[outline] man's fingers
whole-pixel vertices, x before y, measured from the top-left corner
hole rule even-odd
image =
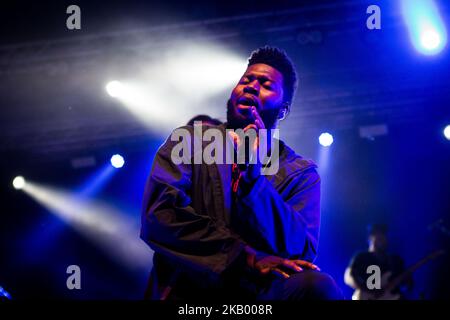
[[[300,272],[304,270],[293,261],[286,259],[285,258],[282,262],[282,264],[283,266],[293,270],[297,272]]]
[[[271,269],[273,273],[278,274],[284,277],[284,278],[288,278],[290,277],[289,274],[288,274],[280,269],[278,268],[273,268]]]
[[[271,270],[271,268],[269,267],[264,268],[260,269],[260,273],[262,274],[266,274],[270,272]]]
[[[263,121],[256,109],[257,108],[253,107],[251,109],[252,114],[255,119],[255,123],[259,130],[260,129],[265,129],[265,126]]]
[[[321,271],[319,267],[312,263],[307,261],[301,260],[293,260],[297,265],[308,268],[314,270]]]
[[[320,271],[320,268],[314,264],[310,262],[302,260],[296,260],[296,262],[297,264],[307,268],[315,270]]]
[[[250,124],[248,125],[244,128],[244,132],[246,132],[251,129],[255,130],[256,134],[256,137],[253,142],[252,150],[257,153],[256,154],[256,157],[258,157],[259,138],[258,133],[258,129],[259,125],[255,122],[254,124]],[[250,160],[251,164],[253,160],[251,158]],[[252,153],[251,156],[254,156],[255,154]]]
[[[250,124],[246,126],[243,130],[245,132],[246,132],[250,129],[254,129],[257,133],[258,127],[255,122],[255,124],[254,124]]]
[[[234,144],[236,145],[234,146],[237,146],[241,144],[239,137],[239,135],[238,135],[233,131],[229,131],[228,133],[232,139]]]

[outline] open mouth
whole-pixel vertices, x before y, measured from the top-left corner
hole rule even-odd
[[[239,112],[240,112],[245,115],[249,115],[252,106],[258,108],[259,105],[257,100],[254,98],[250,96],[244,96],[237,100],[236,106]]]

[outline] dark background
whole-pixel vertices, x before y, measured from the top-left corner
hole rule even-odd
[[[132,221],[139,221],[142,193],[155,151],[166,137],[165,133],[145,127],[105,93],[104,86],[108,77],[131,76],[139,72],[144,63],[158,63],[158,58],[174,38],[188,36],[187,40],[219,43],[245,59],[253,49],[266,44],[278,46],[286,50],[296,65],[300,78],[299,88],[290,116],[281,126],[281,137],[298,153],[319,162],[320,147],[317,138],[322,131],[332,132],[335,142],[329,149],[329,165],[321,170],[323,185],[321,238],[317,263],[337,280],[348,298],[352,292],[343,282],[343,273],[353,254],[366,248],[366,227],[369,223],[380,222],[389,224],[390,249],[403,257],[409,266],[435,249],[448,247],[448,237],[427,227],[440,218],[448,225],[450,206],[450,143],[441,132],[450,122],[449,49],[434,57],[420,56],[411,45],[396,1],[276,1],[160,1],[69,1],[49,2],[7,1],[1,3],[0,90],[1,113],[0,160],[0,285],[15,298],[137,299],[142,297],[149,268],[129,268],[111,258],[109,254],[24,193],[13,189],[10,181],[20,174],[31,180],[66,190],[77,190],[117,151],[126,157],[126,165],[112,176],[94,197],[121,210]],[[415,273],[415,288],[411,298],[449,298],[448,255],[429,263]],[[65,27],[66,9],[69,4],[79,4],[82,14],[82,30],[69,32]],[[365,26],[366,7],[377,3],[382,9],[382,30],[369,31]],[[82,269],[82,290],[66,290],[66,266],[77,263]],[[372,139],[360,138],[359,127],[382,124],[388,128],[388,134]],[[225,104],[229,91],[215,97],[213,106],[205,105],[204,112],[225,116]],[[95,158],[96,166],[74,169],[70,160],[86,156]],[[446,1],[436,1],[448,26],[450,7]],[[304,44],[303,36],[312,32],[320,38]],[[207,30],[208,37],[197,30]]]

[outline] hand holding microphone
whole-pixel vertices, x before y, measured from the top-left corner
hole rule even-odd
[[[262,166],[261,162],[258,156],[259,142],[260,142],[259,137],[259,130],[266,128],[262,119],[257,111],[255,106],[252,106],[250,113],[255,123],[250,124],[244,128],[244,132],[248,131],[248,130],[252,129],[256,131],[256,138],[252,147],[254,152],[249,152],[251,156],[256,156],[256,163],[252,163],[252,161],[247,165],[247,169],[244,171],[242,176],[245,182],[252,184],[261,174],[261,170]]]

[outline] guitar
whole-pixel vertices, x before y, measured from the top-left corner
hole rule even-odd
[[[389,271],[383,274],[380,279],[382,291],[373,292],[365,290],[358,289],[354,292],[352,296],[352,300],[398,300],[401,298],[400,294],[395,294],[391,292],[395,289],[409,277],[419,268],[429,261],[445,253],[445,250],[438,250],[433,252],[427,256],[423,258],[409,268],[401,274],[389,282],[389,279],[393,273]]]

